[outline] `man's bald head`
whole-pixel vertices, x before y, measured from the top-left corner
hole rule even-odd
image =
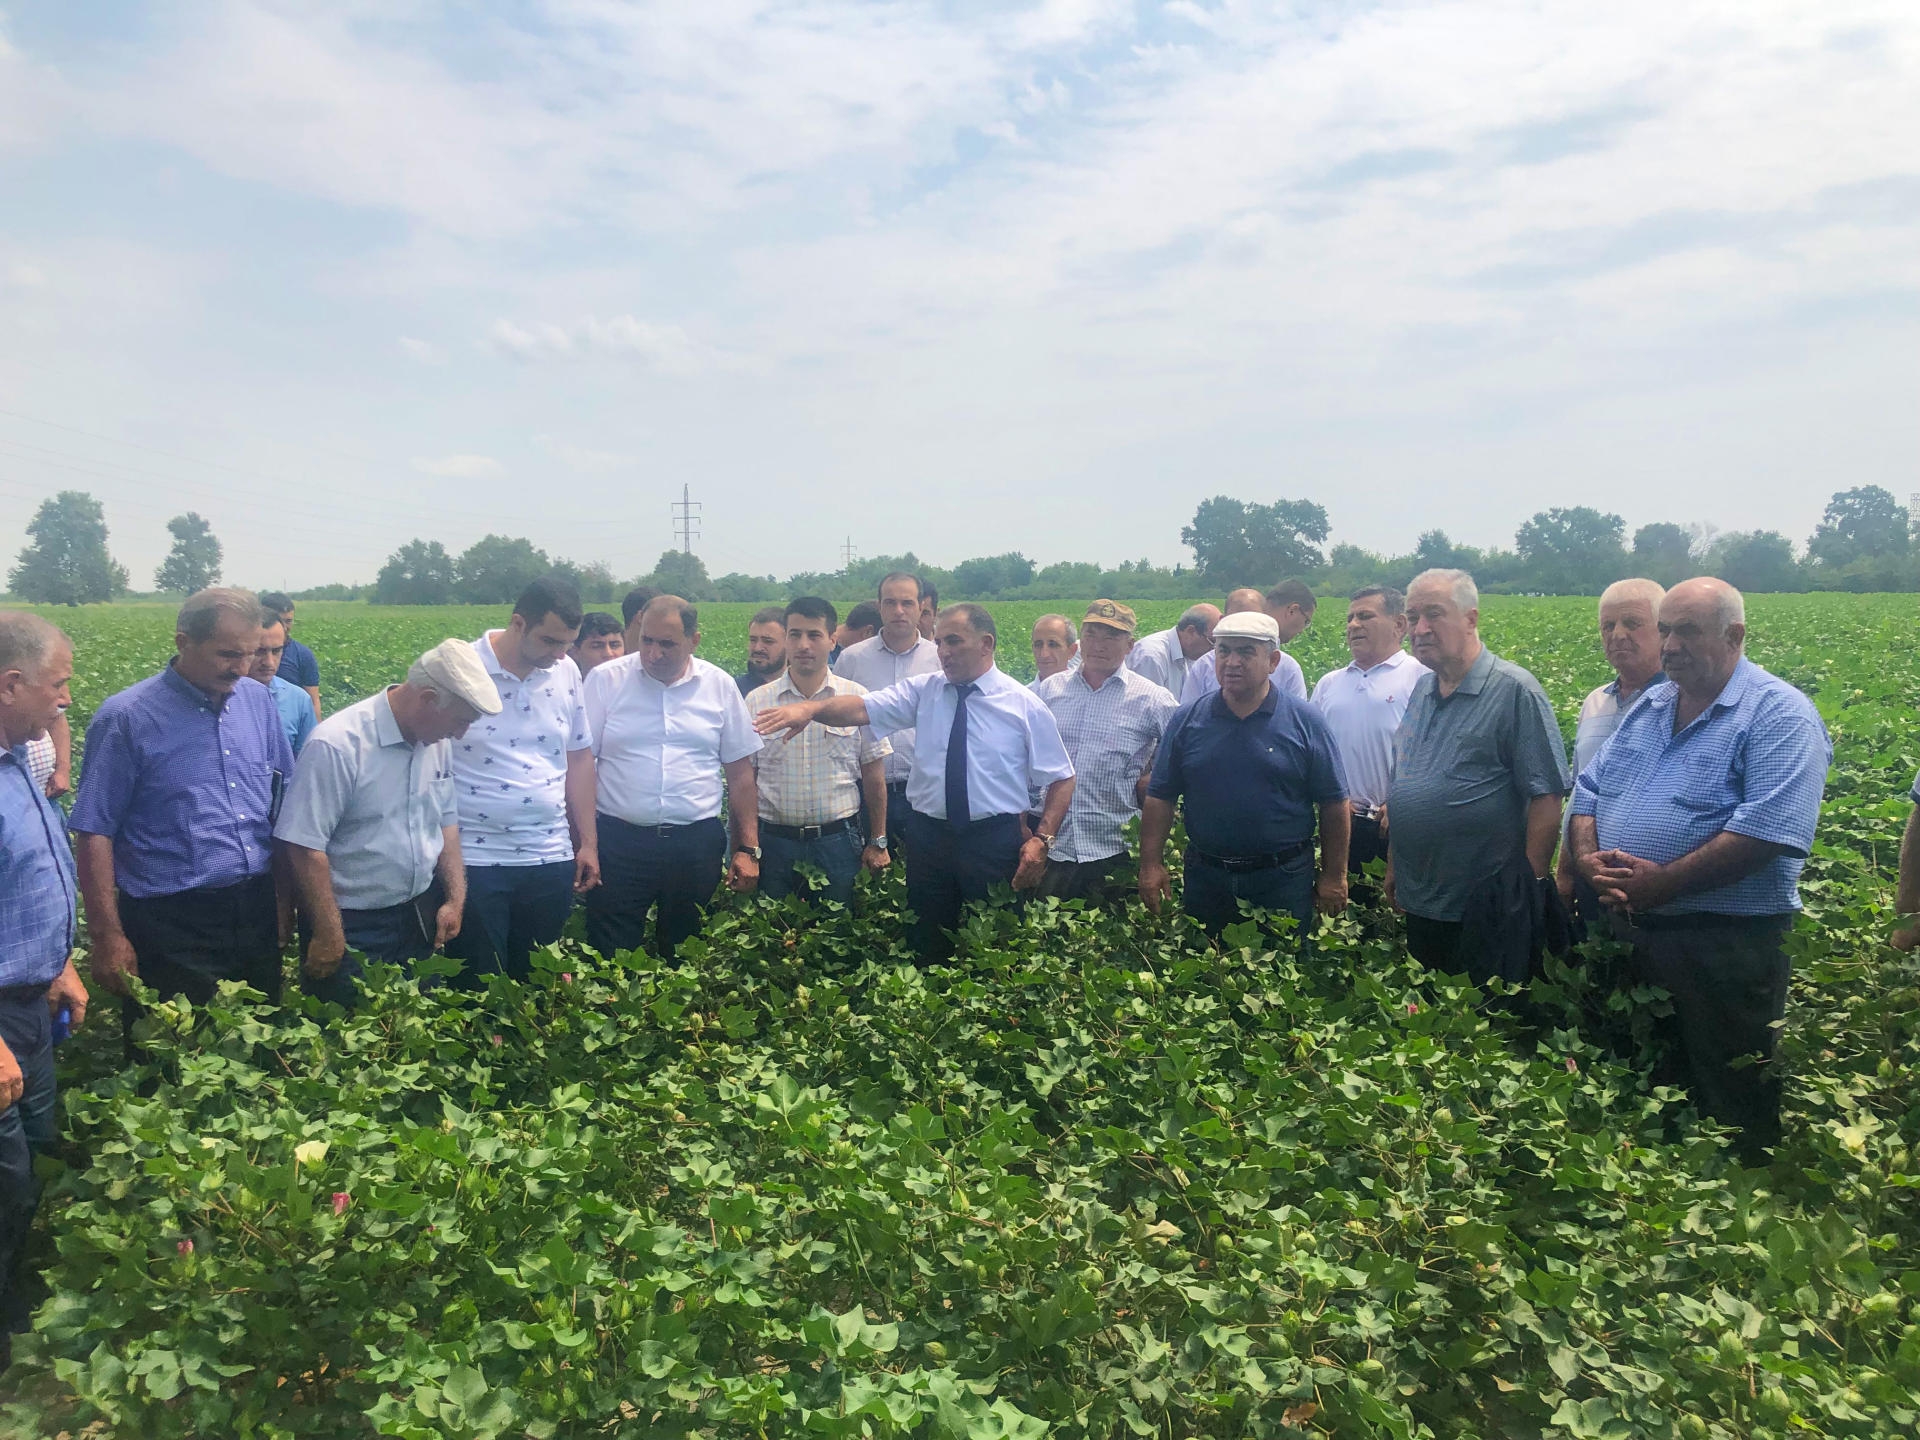
[[[1263,611],[1264,607],[1265,592],[1255,587],[1241,587],[1229,592],[1226,598],[1224,611],[1225,615]]]
[[[1688,698],[1709,700],[1723,689],[1741,658],[1746,630],[1743,597],[1737,589],[1714,577],[1700,577],[1683,582],[1666,592],[1659,611],[1662,668]]]

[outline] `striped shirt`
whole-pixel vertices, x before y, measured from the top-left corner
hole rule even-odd
[[[794,826],[820,825],[848,818],[859,811],[862,798],[860,784],[862,766],[892,754],[890,741],[876,736],[868,726],[830,727],[814,723],[789,740],[771,739],[754,756],[758,795],[758,815],[763,822]],[[803,696],[787,671],[746,695],[748,714],[756,716],[767,709],[809,698],[820,699],[838,695],[867,695],[866,687],[845,678],[830,676],[812,697]]]
[[[75,938],[76,874],[64,815],[30,774],[26,744],[0,752],[0,897],[0,987],[48,984],[63,972]]]
[[[1655,912],[1661,914],[1779,915],[1801,908],[1796,884],[1813,841],[1832,748],[1816,708],[1801,692],[1743,657],[1717,699],[1676,735],[1673,724],[1680,691],[1671,681],[1657,682],[1623,717],[1612,738],[1575,783],[1573,813],[1594,816],[1600,849],[1619,849],[1657,864],[1671,863],[1727,831],[1781,846],[1783,852],[1754,873],[1717,889],[1685,895]]]
[[[1179,704],[1165,688],[1124,667],[1107,678],[1097,690],[1089,685],[1082,670],[1069,670],[1035,683],[1034,690],[1052,711],[1077,777],[1067,817],[1049,852],[1050,858],[1073,863],[1096,861],[1124,852],[1123,827],[1138,810],[1138,781],[1150,766],[1167,723]]]

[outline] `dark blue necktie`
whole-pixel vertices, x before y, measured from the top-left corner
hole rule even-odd
[[[955,686],[956,710],[950,733],[945,760],[945,791],[947,818],[950,824],[963,825],[970,823],[970,810],[968,792],[968,751],[967,700],[979,687],[970,682]]]

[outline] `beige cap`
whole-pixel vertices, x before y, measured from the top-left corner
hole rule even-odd
[[[502,704],[495,683],[479,659],[471,642],[450,638],[422,655],[416,667],[422,680],[440,693],[457,698],[482,715],[500,714]]]
[[[1216,643],[1223,639],[1249,639],[1263,641],[1277,649],[1281,643],[1277,622],[1263,612],[1239,612],[1222,618],[1214,627],[1213,639]]]
[[[1135,633],[1137,626],[1137,619],[1132,609],[1109,599],[1096,599],[1089,607],[1081,624],[1098,623],[1131,635]]]

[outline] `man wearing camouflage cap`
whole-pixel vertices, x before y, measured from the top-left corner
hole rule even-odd
[[[1135,640],[1137,621],[1132,609],[1106,598],[1089,606],[1079,632],[1079,668],[1058,671],[1032,686],[1053,714],[1078,778],[1065,822],[1051,847],[1038,894],[1097,902],[1112,898],[1114,873],[1125,859],[1124,826],[1139,810],[1154,752],[1178,702],[1165,688],[1124,666]]]
[[[360,965],[349,949],[382,961],[404,964],[424,958],[458,934],[466,897],[450,748],[477,718],[502,710],[498,690],[470,644],[450,639],[418,658],[404,682],[332,715],[311,732],[274,832],[292,864],[310,931],[303,951],[303,982],[319,997],[351,1006]]]

